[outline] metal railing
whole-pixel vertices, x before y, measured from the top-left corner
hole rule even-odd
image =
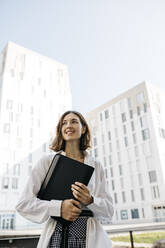
[[[0,234],[0,247],[11,248],[36,248],[41,231],[41,229],[37,230],[32,229],[30,230],[11,230],[1,231]],[[137,224],[117,225],[110,225],[104,226],[105,231],[109,234],[129,233],[130,237],[131,248],[134,248],[134,243],[133,232],[153,231],[160,230],[165,230],[165,222],[162,222],[158,223],[145,223]]]
[[[115,225],[105,226],[104,228],[108,234],[128,233],[129,233],[130,238],[131,248],[134,248],[134,243],[133,232],[153,231],[160,230],[165,230],[165,222],[159,222],[161,223],[156,222],[158,223],[147,223],[135,224],[119,225]]]

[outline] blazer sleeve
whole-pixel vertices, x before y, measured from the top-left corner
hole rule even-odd
[[[111,220],[114,213],[112,197],[111,196],[106,183],[104,171],[100,163],[101,162],[96,161],[95,164],[96,164],[95,169],[95,184],[93,192],[91,192],[91,193],[93,197],[93,203],[87,206],[94,214],[94,217],[98,218],[102,217]]]
[[[50,216],[60,216],[61,214],[61,205],[62,201],[58,200],[53,200],[49,201],[45,200],[41,200],[37,198],[37,194],[39,191],[48,169],[51,162],[49,156],[44,156],[46,157],[41,158],[33,169],[24,189],[16,206],[16,209],[20,215],[33,222],[38,223],[42,223],[46,221]]]

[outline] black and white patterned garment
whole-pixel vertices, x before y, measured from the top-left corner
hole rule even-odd
[[[86,235],[87,221],[88,217],[79,217],[78,219],[73,222],[69,225],[68,234],[68,248],[86,248]],[[48,248],[59,248],[61,243],[62,237],[62,224],[59,222],[57,222],[55,230],[53,234],[52,235]]]

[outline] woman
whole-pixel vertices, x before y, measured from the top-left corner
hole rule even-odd
[[[112,199],[107,190],[103,170],[99,162],[94,160],[88,153],[86,149],[90,147],[90,132],[87,122],[81,114],[75,111],[66,111],[61,117],[57,126],[55,139],[52,144],[51,149],[54,151],[66,156],[94,167],[95,169],[87,188],[83,183],[76,182],[71,187],[74,196],[76,200],[71,199],[63,200],[65,201],[55,200],[47,201],[38,199],[37,195],[53,158],[55,154],[48,155],[42,158],[33,169],[23,193],[16,207],[16,209],[21,215],[27,219],[37,223],[42,223],[47,221],[41,235],[37,248],[51,248],[60,247],[61,243],[62,232],[61,224],[49,216],[62,216],[63,218],[72,222],[69,227],[68,242],[68,248],[111,248],[111,241],[99,223],[99,217],[103,217],[111,220],[113,213]],[[80,216],[82,210],[82,206],[85,206],[93,212],[94,216],[92,217]]]

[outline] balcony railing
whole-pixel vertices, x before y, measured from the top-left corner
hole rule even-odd
[[[0,247],[11,248],[36,248],[41,231],[42,230],[12,230],[2,231],[1,229],[0,236]],[[104,226],[105,231],[109,234],[128,233],[130,234],[130,239],[131,247],[134,248],[133,232],[141,231],[148,231],[165,230],[165,222],[162,222],[158,223],[145,223],[137,224],[117,225],[110,225]]]

